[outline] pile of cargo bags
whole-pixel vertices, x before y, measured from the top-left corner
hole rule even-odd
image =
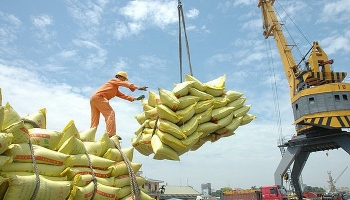
[[[174,85],[172,91],[158,88],[158,93],[149,91],[148,99],[143,101],[143,112],[135,116],[140,126],[135,132],[136,137],[132,139],[132,144],[134,148],[142,154],[147,156],[154,154],[152,159],[161,160],[165,159],[179,161],[181,155],[189,151],[195,151],[208,141],[214,142],[220,139],[234,135],[236,129],[240,126],[250,123],[256,116],[248,113],[250,106],[244,104],[246,99],[242,93],[232,90],[226,90],[225,86],[226,78],[226,74],[208,82],[203,83],[192,76],[185,74],[185,81]]]
[[[84,131],[79,132],[73,120],[69,121],[62,131],[52,130],[46,128],[46,109],[42,109],[30,115],[22,117],[15,111],[9,103],[2,105],[2,95],[0,90],[0,199],[8,200],[21,199],[70,199],[85,200],[96,199],[100,200],[131,199],[136,194],[133,186],[139,187],[147,182],[147,179],[136,174],[141,167],[141,163],[133,162],[134,147],[121,149],[119,141],[117,136],[109,138],[106,133],[95,141],[96,128],[90,128]],[[138,190],[141,199],[152,199],[144,190]],[[137,183],[133,185],[132,180]],[[133,173],[130,173],[131,168]]]

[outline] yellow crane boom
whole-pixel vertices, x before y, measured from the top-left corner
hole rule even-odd
[[[333,72],[330,65],[333,64],[333,60],[330,60],[317,41],[313,42],[312,46],[308,53],[309,57],[304,63],[303,70],[300,66],[301,62],[297,64],[292,54],[291,48],[288,44],[283,32],[282,27],[277,18],[273,6],[275,0],[259,0],[258,5],[261,8],[265,40],[272,36],[275,41],[279,51],[287,80],[289,85],[291,102],[294,116],[294,123],[296,126],[297,134],[304,134],[322,131],[332,132],[333,129],[350,128],[350,84],[343,81],[347,74],[346,72]]]

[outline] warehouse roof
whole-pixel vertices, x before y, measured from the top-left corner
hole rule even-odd
[[[165,197],[169,197],[186,198],[195,198],[200,195],[200,192],[197,191],[190,186],[178,186],[164,185],[165,191],[163,192],[165,193],[160,196]]]

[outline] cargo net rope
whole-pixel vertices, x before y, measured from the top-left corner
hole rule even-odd
[[[100,200],[131,199],[153,200],[141,186],[149,181],[137,173],[143,164],[133,161],[134,147],[121,148],[117,135],[109,138],[106,133],[96,140],[96,128],[90,128],[79,132],[72,119],[61,131],[46,129],[46,108],[41,109],[27,116],[20,116],[9,103],[2,105],[2,94],[0,90],[0,199],[6,200],[21,199],[58,199],[81,200],[96,199]]]
[[[173,90],[167,90],[162,88],[158,88],[158,93],[149,91],[148,99],[142,100],[143,112],[135,116],[135,118],[139,124],[139,128],[135,132],[135,137],[131,139],[132,145],[137,151],[146,156],[153,154],[153,159],[158,160],[170,160],[179,161],[181,155],[189,151],[195,151],[208,141],[215,142],[222,138],[226,138],[235,134],[235,130],[240,126],[246,125],[257,117],[249,112],[251,105],[245,105],[246,97],[240,92],[232,90],[226,90],[225,86],[226,78],[225,74],[211,81],[203,83],[191,75],[185,74],[185,81],[174,85]]]

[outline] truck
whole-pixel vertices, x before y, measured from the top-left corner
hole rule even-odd
[[[239,190],[232,190],[224,192],[223,193],[223,199],[226,200],[289,200],[288,195],[286,190],[284,186],[280,185],[273,185],[269,186],[263,186],[259,189]]]

